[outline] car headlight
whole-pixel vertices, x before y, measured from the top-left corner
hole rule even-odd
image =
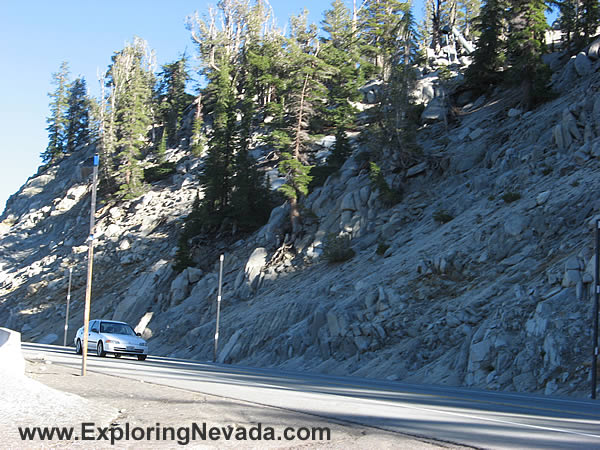
[[[120,342],[116,340],[108,340],[107,338],[106,343],[113,344],[120,344]]]

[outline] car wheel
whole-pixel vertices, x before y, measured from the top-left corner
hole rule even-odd
[[[102,341],[99,341],[97,345],[97,356],[102,357],[106,356],[106,352],[104,350]]]
[[[115,353],[114,356],[116,358],[120,358],[121,356],[121,354]]]
[[[76,344],[76,349],[75,347],[76,354],[81,354],[82,352],[82,347],[80,339],[77,339]]]
[[[144,361],[146,359],[147,355],[137,355],[138,360],[140,361]]]

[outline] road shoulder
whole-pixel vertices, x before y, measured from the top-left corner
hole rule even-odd
[[[207,431],[214,429],[213,435],[220,438],[188,442],[193,447],[216,446],[220,447],[229,446],[252,448],[369,448],[375,449],[398,448],[430,449],[435,448],[459,448],[455,446],[431,442],[373,428],[337,422],[301,413],[174,388],[131,379],[91,372],[85,377],[81,377],[77,369],[59,364],[50,364],[46,361],[28,360],[26,371],[28,376],[60,391],[77,395],[96,405],[111,408],[119,412],[112,422],[113,427],[124,429],[142,428],[146,430],[151,427],[162,432],[168,428],[189,430],[195,424],[201,429],[205,426]],[[331,440],[315,439],[287,441],[281,438],[285,430],[291,427],[295,431],[306,430],[307,435],[313,430],[330,429]],[[154,433],[154,439],[144,441],[144,448],[172,447],[176,442],[162,439]],[[246,440],[225,440],[227,427],[233,427],[233,436],[246,436]],[[252,439],[262,434],[263,439],[268,436],[268,427],[274,430],[275,440],[260,440]],[[99,443],[110,447],[110,442],[91,442],[90,447],[98,448]],[[118,447],[140,444],[134,441],[127,442],[122,440]],[[81,423],[72,423],[71,426],[79,427]],[[84,443],[80,442],[70,444],[79,446]],[[167,431],[167,438],[171,437]]]

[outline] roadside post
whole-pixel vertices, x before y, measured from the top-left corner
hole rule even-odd
[[[95,154],[93,158],[93,179],[91,195],[90,227],[88,241],[88,261],[84,313],[83,341],[82,352],[82,368],[81,375],[85,377],[87,366],[88,337],[89,331],[89,322],[91,298],[92,275],[93,263],[94,230],[95,226],[96,193],[98,177],[99,155]]]
[[[600,267],[599,263],[600,257],[600,218],[596,222],[596,243],[595,266],[595,292],[593,310],[593,321],[592,364],[591,370],[592,382],[592,387],[591,398],[596,400],[597,382],[597,363],[599,351],[598,346],[598,329],[599,325],[598,320],[600,288]]]
[[[219,330],[220,310],[222,295],[221,297],[222,291],[222,280],[223,268],[224,254],[220,254],[220,260],[219,279],[218,286],[217,307],[216,324],[214,354],[213,361],[216,362],[217,360],[218,350]]]
[[[68,287],[67,294],[66,313],[65,318],[64,333],[64,337],[63,346],[66,346],[67,341],[68,325],[69,315],[70,303],[71,295],[72,273],[72,267],[69,267],[69,274]]]

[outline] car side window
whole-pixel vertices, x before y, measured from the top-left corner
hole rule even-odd
[[[96,330],[97,333],[98,326],[98,322],[99,321],[95,320],[91,322],[89,328],[90,326],[90,330]]]

